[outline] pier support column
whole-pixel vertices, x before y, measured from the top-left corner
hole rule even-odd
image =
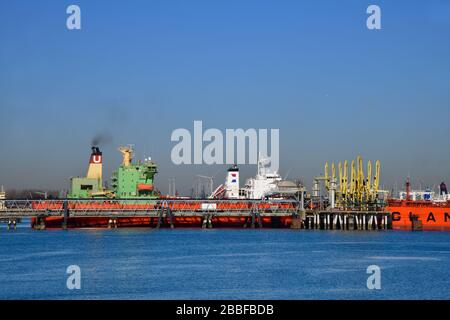
[[[339,217],[336,213],[336,215],[334,215],[333,220],[333,230],[336,230],[337,228],[337,222]]]
[[[169,206],[167,209],[167,216],[168,214],[170,228],[173,229],[174,227],[173,218],[173,214],[171,209],[170,208]]]
[[[63,206],[63,215],[64,213],[62,224],[62,228],[63,230],[67,230],[67,226],[69,215],[69,210],[67,201],[64,201]]]
[[[11,228],[14,230],[16,230],[17,226],[16,227],[17,221],[14,219],[10,220],[7,223],[7,229],[8,231],[12,229]]]
[[[37,216],[36,219],[35,224],[33,226],[34,229],[37,230],[45,230],[46,226],[45,225],[45,217],[43,216]]]
[[[348,230],[354,230],[355,228],[355,217],[356,216],[352,215],[348,217]]]
[[[202,225],[202,229],[206,229],[207,228],[211,229],[212,227],[212,215],[208,214],[205,214],[203,217]]]
[[[257,211],[256,214],[258,224],[258,228],[262,229],[261,228],[263,227],[262,223],[262,219],[261,215],[259,211]]]
[[[207,223],[207,215],[203,215],[202,220],[202,229],[206,229]]]
[[[255,213],[252,209],[251,216],[251,228],[253,229],[255,228],[255,224],[256,216],[255,218]]]
[[[299,217],[292,217],[291,228],[292,229],[301,229],[302,225],[302,219]]]
[[[208,218],[208,222],[207,226],[210,230],[211,229],[213,228],[212,221],[212,215],[209,215]]]

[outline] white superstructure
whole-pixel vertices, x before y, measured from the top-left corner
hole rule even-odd
[[[291,181],[283,180],[280,174],[276,171],[270,169],[270,161],[267,159],[260,159],[258,162],[258,167],[256,176],[247,180],[243,188],[239,188],[239,168],[235,165],[228,169],[227,177],[224,184],[219,185],[209,198],[212,199],[249,199],[260,200],[265,198],[276,197],[276,198],[295,195],[300,193],[303,190],[301,186],[296,183]]]
[[[6,194],[2,185],[0,188],[0,210],[4,210],[6,208],[5,205]]]
[[[259,159],[258,164],[258,168],[257,175],[253,178],[247,180],[243,190],[244,190],[245,198],[250,199],[261,199],[270,194],[275,192],[278,188],[278,182],[282,181],[282,177],[275,171],[270,170],[269,166],[270,162],[268,159]]]

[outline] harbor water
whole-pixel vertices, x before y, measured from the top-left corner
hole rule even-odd
[[[25,221],[14,231],[7,231],[4,224],[0,225],[0,299],[285,299],[448,299],[450,295],[450,233],[440,232],[354,231],[258,230],[147,229],[126,229],[56,230],[32,231]],[[66,283],[69,276],[66,269],[72,265],[79,266],[81,273],[81,289],[69,290]],[[380,289],[368,289],[367,281],[371,274],[367,273],[367,268],[374,265],[380,268]]]

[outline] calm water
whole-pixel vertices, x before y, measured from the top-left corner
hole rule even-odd
[[[33,231],[24,223],[14,232],[7,232],[5,225],[0,225],[0,299],[450,299],[450,233],[426,232],[347,232],[272,230],[156,230],[142,229],[47,231]],[[66,268],[70,265],[77,265],[81,268],[82,290],[68,290],[66,286]],[[366,270],[369,265],[378,265],[381,269],[381,290],[368,290],[366,285],[367,277]]]

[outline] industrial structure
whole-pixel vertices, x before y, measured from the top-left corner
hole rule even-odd
[[[380,189],[380,162],[376,160],[373,168],[371,160],[364,166],[362,157],[358,156],[356,160],[325,164],[323,175],[314,178],[311,194],[300,182],[283,179],[278,172],[271,170],[267,159],[259,158],[255,177],[247,179],[244,185],[240,186],[240,172],[237,165],[231,166],[227,171],[224,183],[213,189],[213,177],[197,175],[208,182],[209,195],[199,198],[179,197],[175,189],[175,182],[172,177],[170,196],[164,196],[153,186],[158,165],[150,158],[135,162],[133,145],[119,147],[119,151],[122,155],[122,163],[113,172],[109,189],[103,181],[103,154],[97,146],[92,146],[86,177],[71,177],[68,198],[57,199],[31,200],[5,199],[5,191],[0,192],[0,220],[8,222],[8,226],[15,226],[19,219],[29,217],[35,229],[55,228],[144,227],[201,227],[205,228],[238,227],[255,227],[338,230],[381,230],[395,228],[421,230],[450,230],[450,201],[445,184],[441,184],[439,197],[430,192],[411,191],[407,182],[406,192],[397,199],[389,198],[387,191]]]
[[[380,163],[377,159],[375,163],[375,169],[372,173],[372,163],[369,159],[367,163],[367,172],[364,171],[362,156],[358,156],[356,160],[351,160],[351,167],[346,159],[343,163],[338,161],[338,177],[336,174],[336,167],[334,161],[331,165],[331,174],[328,162],[324,165],[324,175],[313,178],[313,184],[311,202],[313,207],[322,208],[345,210],[376,210],[385,206],[388,192],[384,190],[379,190],[380,172]]]

